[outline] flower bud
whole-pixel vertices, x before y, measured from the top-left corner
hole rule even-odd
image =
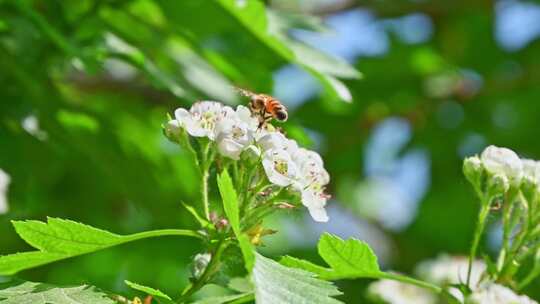
[[[253,163],[259,160],[262,153],[260,149],[256,146],[254,145],[250,145],[245,148],[245,149],[240,156],[242,161],[248,161],[249,163]]]
[[[492,177],[488,180],[487,188],[487,192],[488,196],[493,197],[505,194],[509,189],[510,188],[510,184],[509,180],[506,176],[501,174],[497,174]]]
[[[509,181],[511,186],[518,188],[521,183],[523,175],[523,165],[520,159],[514,151],[506,148],[501,148],[494,146],[489,146],[481,153],[481,160],[484,167],[490,177],[496,175],[504,175]]]
[[[524,175],[522,184],[521,188],[523,193],[528,201],[531,202],[536,199],[538,193],[540,193],[540,162],[532,160],[524,159],[523,161],[522,159]]]
[[[178,143],[180,137],[182,133],[182,128],[180,124],[176,119],[172,119],[167,122],[163,127],[164,134],[170,141]]]
[[[200,253],[195,256],[193,260],[193,263],[191,271],[192,271],[192,275],[195,279],[199,279],[205,271],[211,259],[211,254],[209,253]]]
[[[480,188],[480,185],[482,174],[484,171],[481,160],[478,156],[472,156],[474,157],[469,157],[464,160],[463,167],[463,172],[468,181],[476,188]]]

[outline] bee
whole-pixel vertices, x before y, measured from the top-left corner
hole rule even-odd
[[[242,95],[250,98],[249,108],[254,115],[258,118],[259,122],[259,128],[263,127],[270,121],[274,119],[280,122],[284,122],[288,119],[288,115],[286,107],[278,100],[271,96],[270,95],[253,93],[254,92],[239,88],[235,89]]]

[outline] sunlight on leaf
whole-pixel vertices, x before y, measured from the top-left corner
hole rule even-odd
[[[64,259],[101,250],[129,242],[151,237],[165,236],[169,235],[188,236],[202,238],[197,232],[189,230],[184,230],[170,229],[149,231],[125,236],[115,234],[73,221],[55,218],[49,218],[47,223],[33,220],[27,221],[14,221],[13,224],[19,236],[29,244],[40,251],[18,253],[4,256],[0,256],[0,275],[11,275],[23,270],[28,269]]]
[[[335,280],[347,278],[379,278],[384,274],[380,271],[376,256],[368,245],[364,242],[353,239],[349,239],[345,241],[336,236],[326,233],[319,239],[318,250],[320,255],[331,268],[326,268],[312,263],[308,261],[287,256],[281,259],[281,264],[291,267],[303,269],[317,274],[320,278],[328,280]]]

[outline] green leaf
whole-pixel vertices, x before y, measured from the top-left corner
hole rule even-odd
[[[243,298],[252,297],[252,293],[246,293],[244,294],[239,294],[223,296],[206,298],[192,303],[193,304],[217,304],[230,303],[236,300],[243,299]]]
[[[71,257],[65,254],[43,252],[37,251],[32,252],[26,252],[0,256],[0,275],[12,275],[20,271],[36,267],[47,264],[64,259]]]
[[[336,236],[326,233],[319,239],[318,250],[320,255],[331,268],[326,268],[312,263],[308,261],[298,259],[291,257],[284,257],[281,261],[282,265],[303,269],[317,274],[319,278],[327,280],[333,280],[359,278],[381,278],[384,274],[379,267],[376,256],[368,245],[364,242],[354,239],[349,239],[345,241]]]
[[[48,284],[28,282],[15,282],[17,283],[0,284],[0,304],[63,304],[112,304],[116,303],[112,299],[108,298],[106,294],[100,292],[94,287],[86,285],[81,286],[60,288]]]
[[[253,267],[254,260],[254,256],[253,254],[254,250],[247,236],[243,234],[240,227],[239,210],[239,206],[237,194],[234,188],[233,183],[226,169],[220,174],[219,174],[217,179],[219,191],[223,201],[223,206],[231,226],[239,242],[240,248],[244,257],[246,269],[250,272]]]
[[[233,183],[226,169],[220,174],[218,176],[217,181],[221,197],[222,197],[224,210],[228,218],[230,224],[236,235],[240,234],[239,204],[236,192]]]
[[[112,233],[79,223],[73,221],[54,218],[49,218],[47,223],[33,220],[23,221],[12,221],[16,231],[20,237],[33,247],[42,251],[60,253],[81,253],[94,251],[119,244],[123,241],[122,236],[116,235]]]
[[[133,289],[140,291],[148,295],[150,295],[154,297],[164,299],[169,301],[172,302],[172,299],[166,294],[159,290],[149,287],[145,286],[125,280],[125,284],[126,284]]]
[[[253,279],[255,287],[255,296],[257,304],[294,303],[328,304],[343,303],[331,297],[342,294],[332,283],[315,278],[313,273],[300,269],[286,267],[274,261],[256,253],[255,265],[253,271]]]
[[[4,256],[0,256],[0,275],[11,275],[23,270],[28,269],[64,259],[101,250],[129,242],[151,237],[166,236],[168,235],[187,236],[202,238],[196,231],[171,229],[148,231],[125,236],[115,234],[86,225],[72,221],[55,218],[49,218],[47,223],[33,220],[27,221],[14,221],[13,224],[17,233],[24,240],[39,251],[19,253]]]
[[[201,227],[205,228],[210,226],[211,224],[208,220],[204,219],[195,209],[194,207],[189,205],[184,202],[181,202],[182,206],[188,211],[199,224]]]
[[[267,45],[267,46],[285,59],[294,59],[294,54],[276,37],[269,35],[267,30],[268,26],[268,20],[264,4],[262,1],[247,1],[243,7],[239,6],[235,0],[217,0],[216,2],[227,12],[240,22],[243,26],[262,42]]]
[[[323,267],[315,264],[309,261],[300,259],[293,257],[289,256],[285,256],[280,259],[280,264],[289,267],[302,269],[316,274],[319,278],[327,280],[331,280],[339,278],[336,274],[332,269]]]
[[[229,282],[227,287],[232,290],[242,293],[249,293],[253,291],[253,285],[249,277],[235,277],[237,278],[232,278]]]
[[[322,82],[326,88],[333,92],[335,97],[348,102],[352,101],[351,95],[347,87],[335,77],[352,78],[360,78],[361,74],[352,66],[342,59],[336,58],[315,49],[288,37],[288,32],[290,28],[290,23],[279,15],[266,10],[262,1],[246,1],[246,6],[240,7],[235,0],[219,0],[215,2],[220,4],[225,10],[235,18],[250,32],[263,43],[284,59],[292,63],[296,63]]]
[[[349,239],[345,241],[334,235],[326,233],[325,232],[319,241],[318,248],[319,253],[324,260],[329,264],[334,271],[345,277],[376,277],[381,274],[376,256],[367,243],[354,239]]]

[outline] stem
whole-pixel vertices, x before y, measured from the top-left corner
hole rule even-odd
[[[202,154],[201,159],[202,157],[201,174],[201,193],[203,205],[204,213],[207,220],[210,220],[210,214],[208,188],[209,170],[211,161],[213,156],[209,156],[209,151],[211,145],[209,141],[202,145],[201,150]]]
[[[504,262],[503,266],[497,276],[497,280],[504,280],[508,271],[511,269],[512,262],[515,260],[521,248],[525,243],[527,239],[528,235],[528,227],[524,227],[514,241],[506,258]]]
[[[229,244],[229,241],[221,240],[216,250],[202,275],[193,283],[186,289],[183,292],[181,296],[177,301],[177,303],[184,303],[186,299],[187,299],[197,291],[203,287],[211,278],[211,277],[216,271],[220,261],[222,253],[223,253]]]
[[[239,189],[244,189],[241,201],[242,205],[246,206],[249,204],[250,200],[249,189],[251,186],[252,181],[256,174],[259,167],[258,164],[254,164],[252,168],[250,168],[246,176],[244,176],[246,180],[242,180],[241,187],[243,187]],[[265,180],[263,179],[262,178],[261,182]],[[258,187],[259,185],[255,186]]]
[[[146,231],[126,236],[124,236],[125,242],[134,241],[147,238],[165,236],[188,236],[197,238],[204,239],[204,237],[196,231],[179,229],[161,229],[163,230],[158,230]]]
[[[210,221],[209,201],[208,196],[208,182],[209,174],[208,169],[204,168],[203,169],[202,173],[202,177],[201,184],[202,182],[201,189],[202,197],[204,212],[206,219]]]
[[[503,281],[512,276],[512,264],[518,257],[519,252],[526,243],[530,235],[529,225],[530,221],[530,210],[526,210],[527,214],[525,214],[526,218],[521,221],[521,228],[519,232],[515,237],[511,245],[507,248],[505,248],[506,252],[497,276],[497,281]],[[509,231],[513,231],[515,226],[519,219],[519,217],[511,221],[504,224],[510,226]],[[517,216],[520,216],[519,209],[516,209]]]
[[[537,269],[535,268],[520,282],[517,288],[518,291],[520,291],[530,284],[530,283],[534,281],[534,279],[540,275],[540,269]]]
[[[501,254],[500,252],[499,258],[500,258],[504,259],[502,261],[503,263],[509,250],[509,246],[511,231],[512,233],[512,228],[510,224],[511,220],[510,219],[512,211],[512,206],[511,202],[509,202],[507,197],[507,201],[504,202],[503,209],[503,214],[502,218],[503,222],[503,240]],[[502,264],[497,266],[499,267],[503,266],[502,265]],[[497,263],[500,264],[501,260]]]
[[[490,210],[490,198],[484,198],[478,218],[478,220],[470,253],[468,267],[466,284],[469,286],[472,269],[472,265],[477,253],[478,246],[485,227],[485,222]]]
[[[247,204],[246,207],[250,207],[256,198],[259,193],[273,186],[273,184],[268,184],[263,178],[260,183],[253,188],[252,189],[248,189],[247,192],[252,192],[252,194],[246,193],[246,197],[245,199]]]
[[[442,288],[436,285],[423,281],[419,280],[406,276],[398,274],[392,273],[390,273],[382,272],[380,278],[393,280],[413,285],[423,288],[428,289],[436,293],[440,293],[444,290]]]

